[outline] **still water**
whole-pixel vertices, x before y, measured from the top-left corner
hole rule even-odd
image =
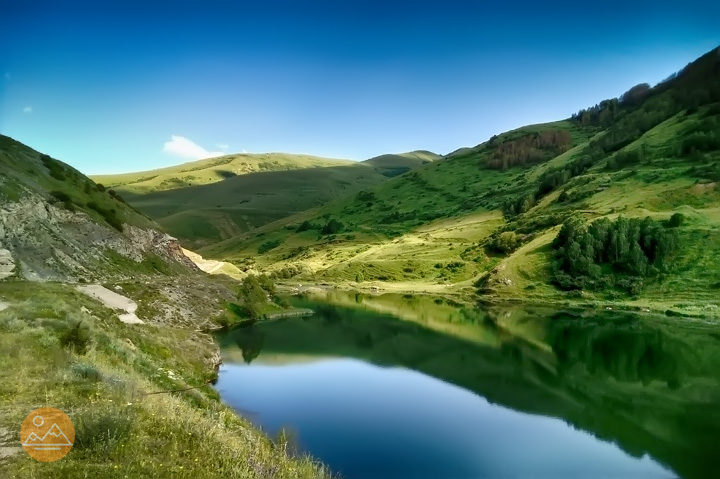
[[[674,321],[619,315],[596,317],[581,313],[517,309],[479,310],[465,308],[429,297],[371,296],[335,292],[292,299],[297,306],[313,308],[314,317],[291,318],[235,329],[219,337],[225,360],[217,386],[223,400],[273,436],[285,429],[299,450],[310,453],[346,478],[639,478],[710,477],[720,445],[720,385],[719,327],[696,323],[680,326]]]

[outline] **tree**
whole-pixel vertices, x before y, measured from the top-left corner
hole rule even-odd
[[[255,319],[259,319],[262,315],[263,307],[268,301],[268,295],[274,292],[274,285],[270,279],[265,275],[260,276],[248,275],[241,283],[238,296],[243,303],[245,309],[250,318]]]
[[[340,232],[344,225],[336,219],[332,219],[322,228],[321,233],[324,235],[336,234]]]
[[[685,216],[681,213],[674,213],[671,217],[668,222],[668,226],[671,228],[675,228],[680,226],[684,223],[685,219]]]

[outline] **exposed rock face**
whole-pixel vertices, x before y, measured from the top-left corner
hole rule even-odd
[[[0,248],[0,280],[4,279],[14,274],[15,266],[14,260],[10,251]]]
[[[139,264],[150,252],[171,263],[179,264],[191,271],[198,271],[197,267],[184,255],[178,241],[165,234],[151,229],[145,230],[127,224],[123,233],[96,222],[83,212],[71,212],[48,203],[38,195],[29,195],[17,202],[8,202],[0,205],[0,280],[3,274],[12,272],[19,263],[19,276],[29,280],[53,280],[73,282],[82,279],[88,281],[98,280],[110,277],[126,276],[132,273],[115,266],[113,258],[108,256],[108,252],[112,251]]]

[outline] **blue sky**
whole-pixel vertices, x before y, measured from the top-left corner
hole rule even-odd
[[[176,164],[216,153],[282,151],[361,160],[384,153],[423,149],[444,153],[480,143],[495,134],[523,125],[565,118],[577,110],[618,95],[639,82],[656,83],[720,43],[720,2],[601,2],[555,2],[551,8],[538,3],[509,2],[352,0],[265,1],[140,2],[136,0],[95,2],[22,0],[4,6],[0,41],[0,131],[91,174],[141,170]]]

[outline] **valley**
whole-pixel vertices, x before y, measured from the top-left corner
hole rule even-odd
[[[572,445],[582,437],[586,459],[607,473],[703,477],[713,462],[712,438],[718,427],[717,323],[720,313],[720,49],[714,49],[656,85],[641,84],[559,121],[524,126],[443,155],[419,150],[354,161],[285,153],[238,153],[155,170],[92,177],[9,136],[0,135],[0,424],[0,469],[5,477],[166,477],[334,477],[337,471],[366,478],[357,455],[338,449],[323,436],[313,446],[303,442],[315,424],[351,438],[359,430],[372,458],[394,451],[405,459],[425,450],[435,473],[481,474],[471,450],[433,449],[431,442],[412,443],[407,422],[370,418],[341,430],[329,413],[346,404],[360,416],[368,409],[345,396],[330,402],[328,377],[356,374],[375,386],[357,390],[378,403],[378,412],[396,420],[412,400],[391,401],[403,393],[382,394],[388,368],[418,387],[417,397],[464,398],[470,411],[504,418],[497,430],[553,431]],[[32,460],[16,447],[17,426],[28,411],[47,404],[66,410],[76,423],[78,442],[64,460],[46,464]],[[434,430],[446,443],[483,441],[474,430],[459,438],[442,421],[463,422],[463,416],[435,416],[438,408],[415,410],[420,416],[434,415]],[[380,451],[374,449],[373,421],[398,436]],[[413,473],[412,468],[377,459],[375,473]],[[491,460],[494,474],[528,473]],[[244,402],[251,401],[273,419],[254,417]],[[253,380],[250,393],[235,386]],[[302,429],[297,444],[291,436],[296,425]],[[562,451],[546,451],[560,463]],[[280,419],[296,405],[286,425]],[[292,374],[303,366],[303,381]]]

